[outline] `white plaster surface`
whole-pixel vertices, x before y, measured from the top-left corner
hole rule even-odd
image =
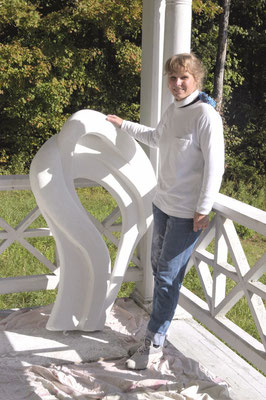
[[[60,280],[57,298],[47,325],[48,330],[75,330],[92,331],[103,329],[106,318],[116,298],[135,247],[152,222],[152,211],[151,204],[156,184],[156,178],[150,162],[144,151],[136,141],[106,120],[106,116],[98,112],[90,110],[81,110],[68,119],[59,134],[55,135],[44,144],[33,159],[30,171],[30,181],[37,203],[51,230],[56,242],[60,263]],[[79,200],[74,187],[75,178],[85,178],[95,181],[107,189],[117,201],[122,217],[122,231],[114,267],[112,271],[108,249],[101,235],[91,221],[89,215],[84,209]]]

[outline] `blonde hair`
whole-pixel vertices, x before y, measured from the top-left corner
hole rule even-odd
[[[194,53],[182,53],[173,56],[168,59],[165,64],[165,74],[170,74],[178,72],[179,68],[184,68],[188,72],[193,75],[197,85],[197,88],[200,90],[202,87],[206,71],[204,66],[202,62],[196,57]]]

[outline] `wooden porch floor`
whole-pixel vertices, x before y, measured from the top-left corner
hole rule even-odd
[[[185,356],[194,360],[202,365],[213,374],[227,382],[232,389],[231,396],[233,400],[266,400],[266,378],[248,363],[193,319],[191,318],[174,320],[171,325],[168,336],[168,341],[181,352]]]

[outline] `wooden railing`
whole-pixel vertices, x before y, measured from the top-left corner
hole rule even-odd
[[[205,297],[204,301],[184,287],[181,288],[180,304],[198,320],[215,334],[259,369],[266,372],[265,354],[266,344],[266,314],[264,304],[266,297],[266,286],[259,280],[266,271],[266,254],[259,258],[254,265],[250,266],[237,233],[234,222],[246,227],[262,235],[266,235],[266,213],[251,206],[224,195],[219,194],[213,208],[215,215],[211,222],[210,227],[201,236],[189,264],[187,270],[194,265],[197,271]],[[254,321],[260,340],[256,340],[237,325],[228,319],[226,315],[242,297],[246,298],[250,313]],[[227,278],[235,283],[233,288],[227,293]],[[210,253],[207,248],[214,239],[214,251]]]
[[[200,298],[183,286],[180,295],[180,305],[215,334],[259,369],[266,373],[265,353],[266,345],[266,314],[264,304],[266,297],[266,287],[260,280],[266,269],[266,257],[265,253],[253,266],[249,265],[233,222],[235,222],[263,235],[266,235],[266,213],[260,210],[226,196],[220,194],[213,208],[214,216],[208,229],[202,233],[190,261],[187,271],[194,266],[199,277],[204,294],[205,299]],[[20,276],[0,278],[0,294],[53,289],[58,286],[60,265],[57,259],[54,264],[50,261],[25,239],[34,237],[51,236],[50,228],[29,229],[29,226],[41,215],[37,206],[15,227],[11,227],[0,215],[0,256],[14,241],[18,242],[49,269],[49,273],[38,275]],[[255,339],[227,318],[227,314],[242,297],[245,297],[261,341]],[[104,235],[117,247],[119,241],[113,233],[121,228],[115,223],[120,213],[117,207],[104,221],[100,222],[92,217],[96,227]],[[132,260],[135,266],[128,269],[123,281],[129,281],[142,282],[136,287],[146,288],[153,284],[149,282],[143,285],[146,266],[139,261],[147,258],[138,253]],[[0,191],[23,190],[31,190],[28,176],[0,176]],[[75,183],[77,187],[96,186],[93,182],[78,179]],[[227,293],[227,278],[235,283],[233,288]],[[214,241],[214,249],[211,253],[207,247]],[[141,297],[145,298],[144,292]]]

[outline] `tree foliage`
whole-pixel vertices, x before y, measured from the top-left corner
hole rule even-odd
[[[1,140],[0,147],[0,160],[12,173],[24,172],[29,165],[32,157],[45,140],[59,131],[66,119],[76,111],[85,108],[95,109],[104,113],[116,113],[127,119],[139,120],[141,53],[142,0],[0,0],[0,108],[1,112],[0,127]],[[256,181],[264,172],[264,146],[265,118],[263,84],[265,80],[264,57],[265,42],[264,9],[264,0],[235,0],[231,5],[223,92],[226,145],[226,177],[231,180]],[[214,76],[218,40],[219,16],[222,11],[218,0],[193,0],[192,49],[203,61],[208,70],[205,89],[209,94],[213,94]]]
[[[237,175],[246,180],[254,179],[258,174],[262,176],[264,172],[266,120],[265,111],[265,68],[263,67],[265,58],[265,27],[264,8],[265,4],[263,0],[238,0],[238,7],[234,1],[231,5],[231,46],[237,54],[238,70],[242,77],[241,83],[235,87],[229,100],[225,106],[225,116],[228,127],[228,134],[236,139],[232,147],[234,164],[245,165],[243,169],[237,168],[232,164],[232,168],[228,168],[228,172],[233,180]]]
[[[102,112],[116,112],[133,119],[137,119],[139,110],[139,86],[141,63],[141,2],[137,0],[119,1],[103,0],[77,0],[62,1],[43,0],[37,1],[15,0],[5,0],[0,6],[0,84],[1,88],[0,97],[1,119],[0,125],[2,153],[15,157],[19,153],[29,160],[44,141],[59,131],[66,119],[75,111],[85,108],[95,109]]]
[[[263,67],[265,55],[265,35],[264,0],[234,0],[231,4],[228,34],[228,39],[223,91],[224,111],[223,115],[225,128],[226,150],[226,171],[225,178],[234,182],[237,188],[240,181],[261,187],[263,183],[265,152],[265,134],[266,128],[265,105],[265,95],[263,91],[265,86],[265,71]],[[208,93],[213,94],[215,62],[218,40],[218,33],[219,11],[211,16],[194,12],[193,18],[192,47],[208,68],[208,75],[205,87]]]

